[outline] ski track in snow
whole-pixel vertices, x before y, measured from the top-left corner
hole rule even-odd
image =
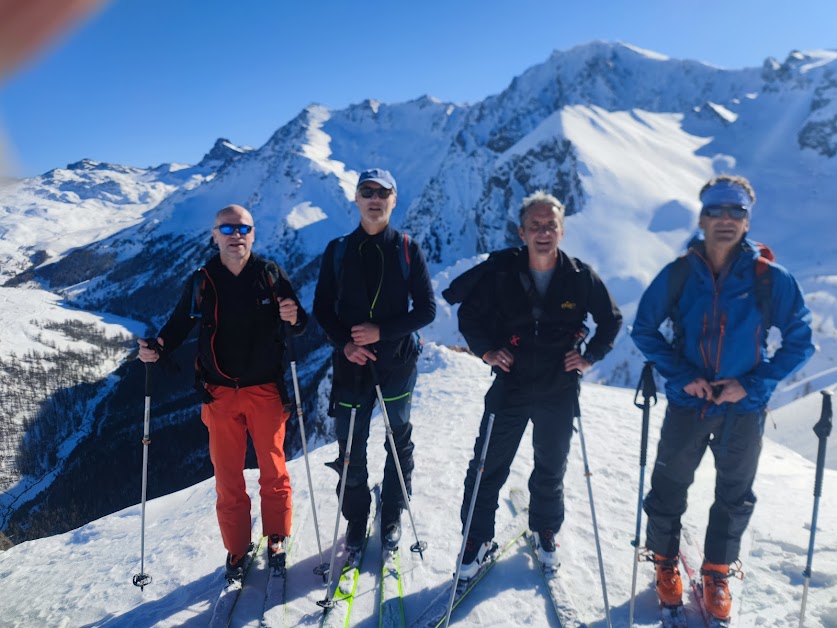
[[[64,534],[20,544],[0,555],[0,626],[203,626],[208,622],[222,579],[224,556],[214,510],[214,482],[210,480],[147,503],[145,570],[154,580],[143,592],[131,584],[131,577],[140,570],[140,506],[131,507]],[[402,560],[407,618],[414,621],[452,576],[461,541],[458,518],[464,478],[483,408],[482,397],[491,380],[487,367],[476,358],[428,343],[421,359],[413,412],[416,461],[412,507],[420,538],[430,544],[423,561],[405,549],[415,540],[405,512]],[[741,608],[740,626],[789,626],[798,622],[813,500],[814,465],[797,453],[766,439],[756,489],[760,500],[745,540],[745,581],[732,584],[736,608]],[[640,411],[633,405],[633,392],[584,383],[582,393],[584,426],[614,627],[627,625],[639,472]],[[453,613],[452,624],[492,626],[549,626],[557,623],[527,549],[521,540]],[[575,439],[566,477],[566,522],[558,537],[563,561],[559,576],[568,580],[583,619],[592,627],[606,625],[579,441]],[[322,580],[311,572],[319,562],[303,460],[289,462],[294,491],[294,543],[289,559],[287,625],[316,625],[322,612],[315,602],[325,596]],[[826,469],[805,626],[837,627],[837,503],[832,497],[837,473]],[[322,464],[335,458],[335,443],[310,451],[323,554],[329,559],[336,510],[335,473]],[[373,543],[363,563],[351,625],[377,626],[380,559]],[[709,452],[692,488],[685,523],[701,539],[715,481]],[[531,430],[526,431],[497,510],[497,530],[512,518],[507,498],[511,487],[525,488],[532,465]],[[265,574],[255,570],[237,608],[233,626],[257,626],[261,615]],[[635,618],[637,626],[658,626],[651,564],[640,564]],[[375,417],[369,442],[370,482],[381,480],[385,437],[380,416]],[[646,492],[665,404],[664,398],[651,414]],[[245,472],[255,519],[254,538],[260,531],[257,470]],[[152,443],[149,464],[155,464]],[[141,491],[137,468],[137,499]]]

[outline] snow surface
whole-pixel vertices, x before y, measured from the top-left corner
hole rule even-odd
[[[140,570],[140,507],[133,506],[62,535],[23,543],[0,554],[0,626],[196,626],[208,623],[214,599],[221,586],[224,556],[214,512],[214,484],[212,479],[147,503],[145,570],[154,580],[142,593],[130,580]],[[415,619],[452,576],[461,541],[458,516],[464,478],[483,408],[482,395],[491,382],[487,367],[474,357],[429,343],[422,355],[413,411],[416,465],[412,506],[419,537],[430,544],[424,560],[402,553],[407,621]],[[791,626],[798,622],[812,508],[813,464],[798,454],[766,438],[756,488],[760,500],[744,540],[744,581],[732,583],[739,626]],[[627,625],[637,501],[641,415],[628,391],[584,383],[582,393],[583,422],[614,627]],[[549,626],[557,623],[526,548],[521,543],[513,548],[453,614],[452,624],[492,626]],[[563,578],[568,582],[583,619],[593,627],[606,625],[579,442],[575,440],[566,477],[567,520],[559,536]],[[311,570],[319,561],[303,461],[298,459],[288,464],[295,493],[294,542],[289,559],[287,625],[315,625],[321,612],[315,602],[325,596],[322,581]],[[826,470],[805,626],[837,627],[837,500],[833,499],[837,472]],[[336,508],[335,473],[322,465],[336,457],[335,443],[310,451],[323,551],[329,558]],[[351,624],[376,626],[380,539],[373,537],[364,562]],[[684,524],[700,538],[711,500],[714,474],[709,454],[697,474]],[[511,519],[507,498],[511,487],[525,488],[532,465],[531,430],[526,431],[497,510],[498,531]],[[640,563],[635,621],[638,626],[658,626],[652,566]],[[258,626],[266,573],[253,572],[242,596],[233,626]],[[368,451],[373,482],[381,477],[384,456],[382,420],[375,417]],[[652,409],[648,463],[652,465],[665,403]],[[247,484],[254,506],[254,539],[260,530],[257,471],[246,471]],[[404,545],[414,540],[405,514]],[[141,469],[136,469],[139,499]],[[689,626],[701,624],[692,614]],[[149,463],[155,462],[152,442]]]

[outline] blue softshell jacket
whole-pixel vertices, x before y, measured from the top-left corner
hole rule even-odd
[[[715,277],[707,261],[703,240],[693,243],[686,254],[690,269],[676,306],[669,312],[669,278],[673,263],[666,266],[652,282],[641,298],[631,336],[640,350],[666,380],[666,392],[669,402],[678,406],[702,409],[706,415],[724,414],[729,404],[717,405],[687,394],[682,388],[698,377],[711,381],[728,378],[738,379],[748,395],[735,404],[736,410],[743,412],[758,411],[765,408],[778,382],[796,372],[814,354],[810,310],[806,307],[800,286],[784,267],[769,261],[771,280],[771,325],[781,331],[782,345],[771,357],[767,356],[767,332],[756,298],[755,264],[760,254],[756,243],[744,239],[738,254],[724,272]],[[670,316],[678,319],[671,322],[680,330],[677,342],[668,340],[659,329]]]

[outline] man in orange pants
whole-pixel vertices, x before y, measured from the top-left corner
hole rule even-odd
[[[196,379],[203,401],[201,417],[209,432],[210,457],[215,471],[217,499],[216,510],[223,541],[227,550],[226,577],[230,581],[242,578],[245,558],[251,539],[250,503],[243,474],[248,432],[252,440],[259,463],[263,534],[269,538],[268,551],[269,562],[273,568],[284,563],[284,540],[290,535],[292,514],[291,487],[284,456],[285,424],[289,415],[282,366],[286,332],[296,335],[303,333],[307,318],[284,271],[276,264],[252,254],[255,231],[253,218],[243,206],[231,205],[219,211],[215,218],[212,237],[220,252],[192,275],[173,313],[158,335],[155,346],[139,339],[139,359],[146,363],[158,360],[161,352],[171,352],[183,343],[196,321],[200,319]]]

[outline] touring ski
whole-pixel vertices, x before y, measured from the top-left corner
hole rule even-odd
[[[357,550],[347,552],[337,585],[332,598],[333,605],[324,609],[320,624],[321,627],[334,627],[341,626],[348,628],[352,609],[364,556],[374,526],[378,524],[380,517],[380,485],[376,485],[373,490],[375,497],[375,515],[367,526],[365,539],[361,547]]]
[[[453,605],[454,611],[460,603],[488,573],[491,569],[523,536],[526,531],[525,522],[521,517],[517,516],[506,526],[499,538],[510,538],[501,548],[495,542],[492,549],[487,553],[484,561],[475,575],[467,580],[461,580],[457,583],[451,581],[431,602],[419,618],[411,625],[415,627],[436,628],[443,625],[446,617],[452,589],[456,588]]]
[[[554,567],[547,566],[541,562],[535,538],[527,528],[523,535],[529,548],[535,564],[542,576],[550,599],[559,621],[559,625],[563,628],[576,627],[586,628],[586,624],[580,620],[578,611],[573,601],[572,596],[564,581],[557,575],[560,564]],[[510,493],[512,509],[519,516],[529,511],[525,493],[520,489],[512,489]]]
[[[258,548],[252,543],[248,546],[243,574],[241,580],[228,580],[221,592],[215,604],[212,617],[209,624],[209,628],[227,628],[230,624],[231,619],[243,587],[253,565],[255,557],[263,547],[265,542],[265,537],[263,536]]]
[[[665,628],[688,628],[688,625],[684,605],[677,606],[660,606],[661,616],[661,625]]]
[[[703,587],[700,569],[695,570],[690,560],[695,559],[694,564],[702,564],[703,560],[702,552],[697,542],[684,526],[682,530],[682,536],[686,546],[686,551],[681,543],[680,560],[689,579],[693,597],[700,611],[701,616],[707,628],[729,628],[731,624],[729,619],[721,620],[713,617],[706,609],[703,600]]]
[[[287,574],[288,564],[287,559],[292,547],[292,537],[288,536],[284,542],[284,560],[275,568],[269,567],[268,579],[265,594],[263,614],[261,624],[262,628],[273,628],[285,625],[285,605],[287,585]]]
[[[383,560],[381,577],[380,592],[379,628],[393,628],[406,626],[406,619],[403,602],[403,586],[401,575],[400,554],[398,548],[391,550],[383,548],[382,553]]]

